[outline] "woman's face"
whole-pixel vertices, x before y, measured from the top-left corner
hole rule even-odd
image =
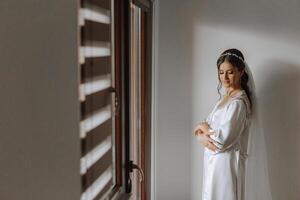
[[[219,78],[223,87],[228,88],[234,88],[232,89],[240,88],[240,81],[242,74],[238,69],[229,63],[229,62],[226,61],[222,63],[219,68]]]

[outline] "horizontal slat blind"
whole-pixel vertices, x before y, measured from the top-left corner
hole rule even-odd
[[[81,82],[79,86],[80,95],[79,98],[81,109],[80,133],[81,145],[80,173],[82,180],[82,191],[81,200],[86,200],[105,199],[114,186],[115,180],[114,167],[115,169],[114,152],[114,120],[112,92],[113,82],[113,64],[112,59],[113,55],[112,42],[112,4],[111,0],[82,0],[79,15],[79,26],[81,30],[81,44],[79,48],[79,59],[81,75]]]

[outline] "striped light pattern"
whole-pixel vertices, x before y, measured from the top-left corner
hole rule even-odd
[[[99,2],[86,0],[81,0],[82,4],[79,10],[79,27],[83,35],[81,45],[78,50],[78,57],[82,75],[82,79],[79,85],[79,100],[82,106],[82,114],[80,124],[80,137],[82,144],[82,156],[80,159],[80,174],[83,180],[82,185],[83,191],[81,196],[81,200],[93,200],[97,197],[99,199],[106,198],[112,189],[115,177],[114,168],[114,156],[108,152],[114,152],[113,122],[104,124],[110,120],[113,121],[112,108],[112,101],[111,96],[107,89],[113,87],[112,77],[114,76],[112,64],[113,62],[112,43],[111,38],[113,38],[112,14],[113,0],[99,0]],[[93,62],[101,59],[107,60],[111,58],[111,62]],[[100,171],[95,171],[104,164]],[[101,36],[93,38],[94,35]],[[104,5],[102,9],[99,5]],[[110,66],[111,70],[107,70]],[[105,166],[109,166],[106,170]],[[107,135],[105,138],[103,134]]]

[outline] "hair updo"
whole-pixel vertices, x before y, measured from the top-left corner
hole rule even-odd
[[[249,77],[245,70],[244,56],[243,55],[238,49],[233,49],[228,49],[223,52],[219,58],[218,57],[217,63],[218,73],[220,69],[220,65],[225,61],[230,63],[231,65],[235,67],[240,71],[244,70],[244,72],[242,76],[241,77],[241,88],[245,91],[250,102],[251,107],[252,107],[251,92],[247,84],[248,82]],[[221,95],[220,90],[222,86],[221,83],[219,73],[218,74],[219,83],[217,89],[220,96],[221,99]],[[224,54],[228,53],[227,54],[229,55],[222,55]],[[230,54],[234,54],[235,55],[230,55]]]

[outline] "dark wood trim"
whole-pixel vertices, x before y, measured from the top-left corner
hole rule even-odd
[[[131,7],[130,4],[131,0],[124,0],[122,1],[123,5],[123,35],[124,47],[123,51],[124,58],[123,60],[124,64],[122,73],[123,77],[124,89],[124,99],[123,97],[124,103],[123,101],[124,109],[124,116],[123,120],[124,124],[124,131],[125,139],[124,137],[125,145],[125,183],[126,181],[125,189],[126,193],[130,193],[131,191],[130,172],[130,80],[130,65],[131,61],[130,54],[131,45],[130,32],[131,21],[130,16]]]
[[[120,108],[115,118],[115,132],[116,130],[115,140],[117,144],[115,152],[116,160],[116,185],[120,187],[123,185],[122,161],[123,159],[123,146],[122,139],[124,134],[123,125],[124,106],[123,103],[124,96],[123,89],[122,73],[123,63],[123,42],[122,40],[123,30],[122,26],[123,10],[122,0],[115,0],[114,5],[114,18],[115,22],[114,27],[115,31],[115,39],[114,37],[115,45],[115,88],[118,94]],[[117,191],[117,188],[114,189]]]
[[[122,153],[123,150],[125,165],[125,175],[124,173],[125,190],[126,194],[131,192],[130,175],[129,167],[130,155],[130,111],[130,82],[127,80],[130,80],[130,46],[131,42],[130,37],[130,3],[132,2],[139,7],[142,8],[143,24],[142,38],[144,47],[144,51],[142,53],[142,61],[144,66],[142,70],[142,78],[143,76],[142,86],[144,89],[142,95],[142,122],[143,120],[142,127],[143,134],[142,143],[143,148],[142,151],[142,166],[140,166],[145,173],[145,179],[142,188],[142,200],[150,199],[150,169],[151,165],[150,158],[145,157],[151,153],[151,78],[152,68],[151,64],[152,58],[152,1],[122,0],[115,0],[115,54],[116,90],[119,91],[120,101],[121,107],[118,118],[116,118],[116,126],[119,130],[118,139],[123,146],[120,146],[118,152]],[[120,175],[122,175],[122,165],[120,165]],[[150,2],[150,6],[147,4],[143,4],[143,2]],[[120,179],[120,187],[122,183],[122,179]],[[122,160],[122,157],[116,160]],[[122,138],[125,143],[122,143]],[[117,151],[115,156],[118,156]]]

